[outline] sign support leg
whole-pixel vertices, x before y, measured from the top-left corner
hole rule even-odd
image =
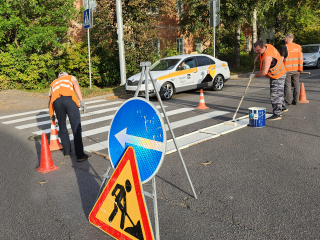
[[[171,134],[173,139],[173,141],[180,157],[182,163],[187,176],[189,181],[189,183],[192,189],[195,199],[197,199],[197,196],[192,183],[187,169],[181,153],[177,143],[175,137],[174,133],[172,129],[168,118],[165,110],[160,96],[157,90],[155,82],[153,77],[152,76],[150,69],[146,74],[149,74],[152,83],[159,102],[163,113],[165,117],[167,123]]]
[[[104,179],[103,180],[98,193],[97,198],[95,201],[96,203],[102,191],[104,186],[105,186],[106,180],[110,178],[110,176],[108,175],[111,169],[111,164],[109,164],[109,166],[106,172],[104,173],[106,174],[103,174]]]
[[[143,191],[143,194],[148,197],[152,198],[154,207],[154,215],[155,223],[154,221],[155,227],[155,232],[156,236],[155,238],[156,240],[160,240],[160,233],[159,229],[158,212],[157,198],[156,189],[156,184],[155,175],[152,179],[152,194],[148,192]]]
[[[156,181],[154,176],[152,180],[153,192],[153,197],[154,209],[155,225],[156,240],[160,240],[159,222],[158,219],[158,209],[157,200],[156,185]]]

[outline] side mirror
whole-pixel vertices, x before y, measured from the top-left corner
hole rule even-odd
[[[180,66],[179,65],[178,70],[185,70],[187,68],[184,66]]]

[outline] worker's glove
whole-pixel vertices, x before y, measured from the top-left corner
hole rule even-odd
[[[81,112],[86,113],[87,112],[87,108],[86,105],[82,99],[80,102],[80,111],[83,111]]]
[[[255,74],[251,74],[250,76],[250,80],[251,79],[255,78]]]
[[[55,121],[56,119],[55,115],[54,115],[51,117],[50,118],[51,121]]]

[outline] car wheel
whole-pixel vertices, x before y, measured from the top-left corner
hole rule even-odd
[[[318,59],[316,67],[318,69],[320,69],[320,59]]]
[[[171,99],[173,95],[174,91],[174,87],[173,86],[170,82],[167,82],[163,84],[160,90],[160,95],[162,99],[167,100]]]
[[[222,75],[217,75],[214,79],[213,81],[212,90],[217,91],[219,91],[223,89],[224,85],[224,79]]]

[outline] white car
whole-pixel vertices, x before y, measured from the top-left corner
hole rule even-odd
[[[309,45],[301,45],[303,54],[303,66],[306,67],[315,67],[319,69],[320,69],[320,44],[311,44]]]
[[[161,59],[152,65],[150,69],[153,77],[156,81],[156,87],[162,99],[168,100],[172,98],[173,94],[184,91],[209,87],[217,91],[222,90],[224,84],[230,77],[230,71],[227,63],[211,56],[203,54],[190,54],[188,55],[181,55],[169,57]],[[141,73],[135,75],[128,78],[126,85],[126,89],[127,93],[134,94],[137,88],[140,79]],[[150,79],[148,77],[148,90],[150,96],[154,96],[155,92]],[[139,93],[140,97],[145,95],[145,81],[143,81]]]

